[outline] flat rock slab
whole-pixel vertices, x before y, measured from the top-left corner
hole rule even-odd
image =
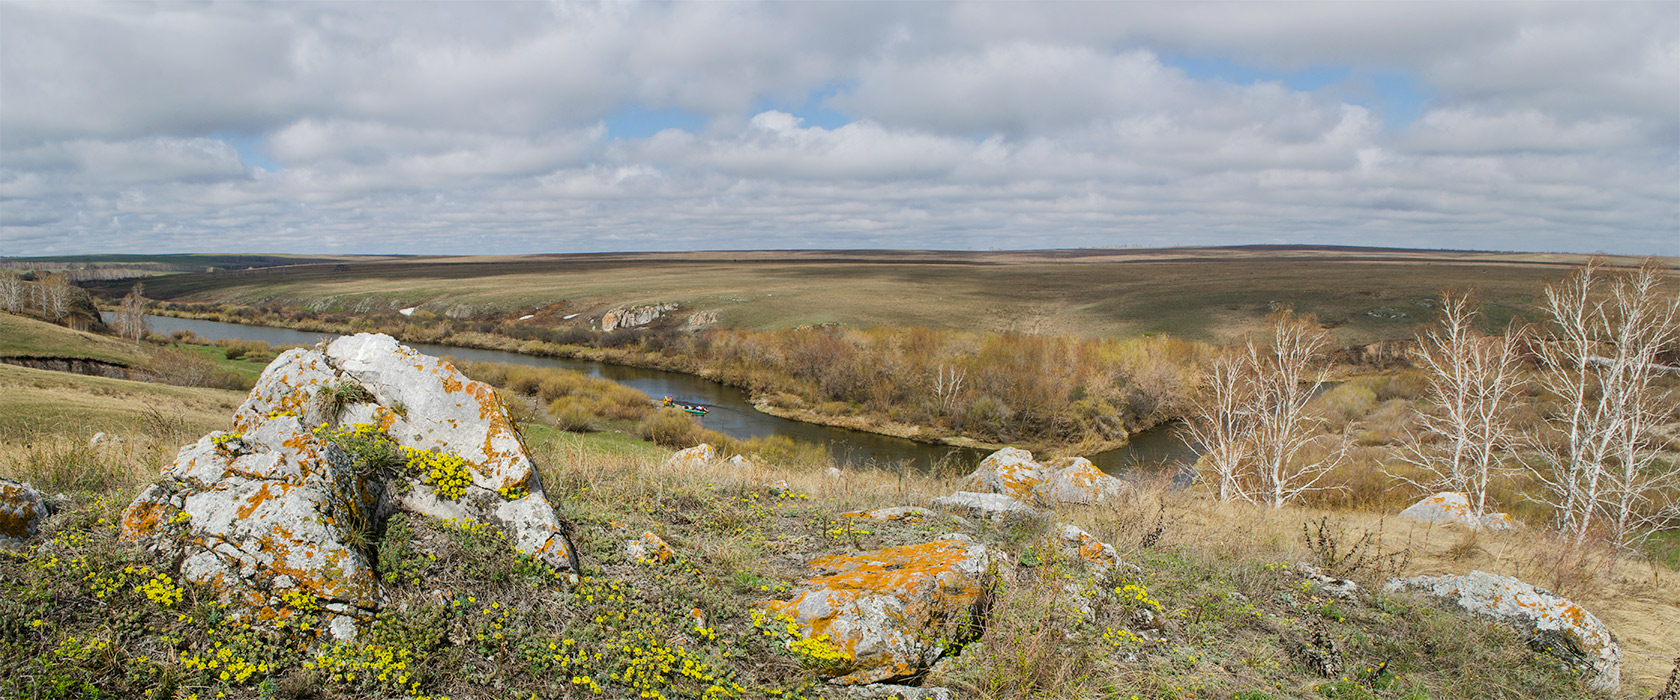
[[[1514,578],[1480,571],[1463,574],[1390,579],[1384,586],[1385,591],[1413,590],[1446,600],[1465,610],[1495,618],[1515,626],[1529,637],[1533,645],[1592,675],[1589,686],[1601,692],[1615,692],[1620,686],[1621,651],[1616,637],[1607,625],[1573,602]]]
[[[933,498],[931,504],[944,509],[963,511],[972,516],[1000,519],[1012,516],[1035,517],[1039,514],[1035,509],[1010,496],[1004,494],[958,491],[949,496]]]
[[[970,621],[985,588],[988,569],[1000,557],[986,546],[958,539],[943,539],[925,543],[855,554],[824,556],[809,563],[812,577],[799,583],[790,600],[770,600],[760,606],[775,618],[796,621],[808,638],[823,635],[848,658],[830,682],[843,685],[865,684],[914,675],[934,663],[946,650],[940,641]]]

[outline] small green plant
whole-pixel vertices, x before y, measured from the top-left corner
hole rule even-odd
[[[350,380],[345,380],[323,386],[318,395],[325,404],[328,421],[336,425],[344,409],[350,405],[356,403],[373,401],[374,397],[367,389],[357,382]]]

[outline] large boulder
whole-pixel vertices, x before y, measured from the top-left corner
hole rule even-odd
[[[987,585],[988,571],[1001,557],[985,546],[956,537],[924,543],[855,554],[825,556],[810,562],[811,578],[801,582],[789,600],[771,600],[760,605],[771,619],[794,622],[805,639],[823,639],[844,657],[830,668],[836,684],[849,685],[912,677],[940,658],[953,634],[960,634],[971,619]]]
[[[571,568],[574,559],[538,476],[498,397],[489,386],[469,379],[447,363],[403,346],[387,335],[360,334],[309,349],[288,350],[271,363],[233,417],[237,433],[216,432],[181,450],[158,482],[141,494],[124,515],[123,535],[176,562],[184,579],[212,587],[228,599],[271,608],[288,595],[309,594],[337,614],[359,617],[378,607],[379,597],[368,559],[370,536],[389,513],[399,509],[435,517],[487,523],[497,528],[515,548],[559,568]],[[370,465],[341,446],[347,438],[388,446],[397,464]]]
[[[1597,618],[1573,602],[1514,578],[1478,571],[1463,574],[1390,579],[1384,586],[1385,591],[1415,590],[1446,600],[1465,610],[1498,619],[1514,626],[1527,636],[1532,645],[1589,674],[1591,688],[1603,692],[1614,692],[1620,685],[1621,651],[1615,634]]]
[[[1486,513],[1480,517],[1476,516],[1467,496],[1462,493],[1447,491],[1429,496],[1401,511],[1399,517],[1426,522],[1461,525],[1470,529],[1510,530],[1516,527],[1515,521],[1505,513]]]
[[[1046,474],[1045,482],[1037,490],[1041,497],[1051,502],[1068,503],[1098,503],[1120,498],[1125,495],[1127,487],[1124,481],[1105,474],[1085,458],[1076,457],[1052,461],[1044,467]]]
[[[1096,503],[1120,497],[1127,488],[1124,482],[1102,472],[1084,458],[1066,458],[1042,464],[1034,460],[1031,453],[1018,448],[1008,447],[989,455],[958,486],[965,491],[1002,494],[1027,503]]]
[[[615,308],[606,312],[601,319],[601,331],[608,332],[616,329],[642,326],[661,318],[664,314],[679,309],[678,305],[674,303],[657,304]]]
[[[45,521],[49,513],[39,493],[29,485],[7,479],[0,479],[0,545],[22,547],[39,532],[41,524]]]

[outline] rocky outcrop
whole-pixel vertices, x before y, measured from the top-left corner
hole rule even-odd
[[[1399,517],[1427,522],[1461,525],[1471,529],[1508,530],[1515,529],[1517,523],[1505,513],[1488,513],[1479,517],[1475,515],[1468,498],[1460,492],[1441,492],[1423,499],[1400,512]]]
[[[771,600],[760,605],[768,618],[797,623],[804,640],[821,640],[840,656],[830,668],[832,682],[846,686],[914,676],[945,654],[947,640],[959,639],[966,633],[987,585],[988,569],[1001,562],[1001,556],[987,547],[954,535],[951,539],[848,555],[825,556],[810,562],[811,577],[801,582],[788,600]]]
[[[233,417],[237,432],[215,432],[182,449],[157,483],[145,490],[123,515],[123,536],[174,562],[184,580],[210,587],[226,600],[280,615],[297,596],[308,596],[336,615],[360,619],[379,607],[380,595],[371,571],[372,539],[387,515],[399,509],[435,517],[491,524],[516,548],[558,568],[571,568],[574,558],[530,460],[498,397],[489,386],[468,379],[451,365],[408,348],[388,336],[360,334],[314,348],[288,350],[271,363]],[[334,631],[353,633],[353,628],[340,623]]]
[[[1034,460],[1031,452],[1011,447],[995,452],[987,457],[959,485],[963,490],[1006,495],[1027,503],[1098,503],[1122,497],[1127,489],[1125,482],[1103,473],[1085,458],[1065,458],[1042,464]]]
[[[1423,576],[1389,580],[1384,587],[1385,591],[1413,590],[1446,600],[1467,611],[1492,617],[1513,625],[1529,638],[1530,644],[1589,674],[1591,688],[1603,692],[1614,692],[1620,685],[1621,651],[1616,636],[1605,624],[1573,602],[1514,578],[1478,571],[1462,575]]]
[[[630,328],[646,325],[679,308],[676,303],[663,303],[659,304],[615,308],[606,312],[601,319],[601,331],[608,332],[622,328]]]
[[[0,479],[0,546],[23,547],[39,533],[41,525],[47,519],[49,512],[40,494],[32,487],[27,484],[7,479]]]

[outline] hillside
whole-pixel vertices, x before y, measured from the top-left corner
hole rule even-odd
[[[843,697],[824,681],[838,663],[833,646],[755,614],[766,600],[789,600],[816,559],[913,545],[956,532],[1007,555],[979,621],[947,630],[955,661],[909,681],[950,688],[967,697],[1382,698],[1592,697],[1580,679],[1529,648],[1510,629],[1412,596],[1377,592],[1386,576],[1478,570],[1514,575],[1571,597],[1618,632],[1624,652],[1621,698],[1649,697],[1668,674],[1670,632],[1680,621],[1680,588],[1672,573],[1558,543],[1541,532],[1481,533],[1357,514],[1216,504],[1199,491],[1144,484],[1122,500],[1096,505],[1055,505],[1027,518],[870,520],[846,515],[889,506],[921,506],[960,487],[955,478],[862,471],[836,478],[822,468],[669,460],[666,450],[626,450],[619,434],[545,437],[531,456],[557,516],[569,523],[584,567],[580,581],[519,552],[492,530],[403,512],[393,516],[374,544],[383,608],[354,643],[335,643],[321,631],[328,613],[301,598],[278,626],[237,617],[208,589],[185,585],[161,562],[118,541],[124,507],[199,430],[223,426],[243,395],[1,368],[3,415],[44,414],[10,429],[0,451],[0,473],[66,496],[33,548],[0,558],[0,628],[7,631],[0,660],[0,696],[304,697]],[[183,436],[124,430],[134,440],[88,449],[86,437],[100,419],[123,408],[204,418]],[[1060,524],[1076,525],[1113,547],[1124,564],[1103,574],[1063,548]],[[1317,563],[1358,582],[1361,592],[1343,599],[1299,571],[1302,561]],[[626,549],[646,533],[669,545],[669,557]],[[1068,582],[1089,586],[1084,611],[1067,603]]]
[[[130,343],[125,343],[110,336],[74,330],[58,325],[22,316],[0,312],[0,358],[63,358],[86,359],[132,368],[147,365],[148,355]]]

